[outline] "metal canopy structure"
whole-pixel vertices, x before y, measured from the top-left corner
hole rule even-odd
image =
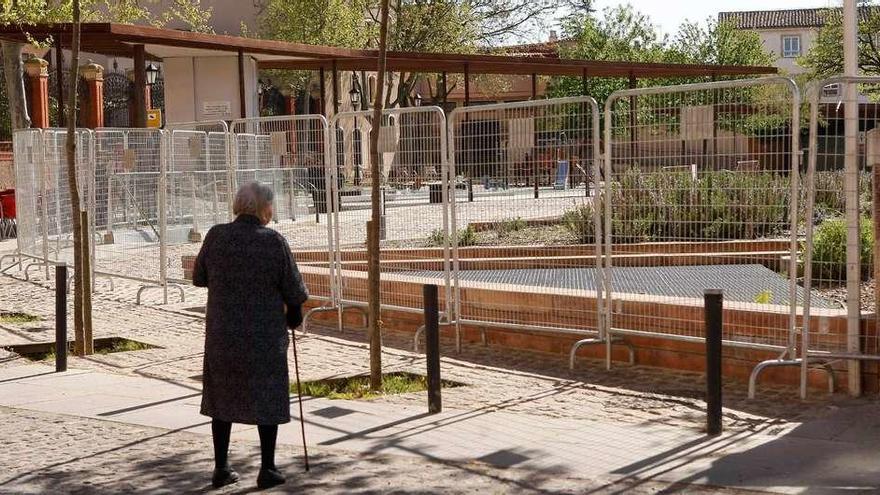
[[[158,60],[169,57],[227,56],[231,53],[243,54],[254,58],[262,69],[321,70],[371,70],[376,67],[378,52],[374,50],[361,50],[223,35],[199,33],[153,27],[111,23],[84,23],[81,27],[82,50],[89,53],[132,58],[142,45],[147,59]],[[775,67],[686,64],[649,63],[617,61],[597,61],[494,55],[404,52],[388,52],[388,69],[394,71],[419,72],[450,72],[474,74],[564,75],[582,77],[618,77],[641,78],[676,77],[712,77],[774,74],[778,71]],[[32,39],[41,40],[52,38],[65,49],[70,45],[72,24],[9,25],[0,27],[0,39],[29,43]]]

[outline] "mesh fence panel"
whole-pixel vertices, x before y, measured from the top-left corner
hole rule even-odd
[[[45,254],[43,250],[44,244],[44,239],[42,234],[47,214],[44,201],[44,176],[43,145],[42,130],[15,130],[13,137],[13,146],[15,170],[18,248],[21,255],[36,258],[42,258]]]
[[[609,323],[615,334],[646,334],[686,340],[704,339],[703,289],[723,288],[726,314],[723,331],[725,344],[794,351],[796,318],[804,299],[804,289],[798,286],[797,269],[799,94],[795,84],[784,77],[726,82],[618,91],[606,103],[605,130],[606,150],[604,223],[606,247],[605,281],[610,302]]]
[[[530,102],[458,108],[450,116],[450,155],[454,163],[454,214],[455,274],[459,321],[497,324],[582,333],[597,333],[600,327],[599,308],[602,281],[598,267],[601,246],[597,234],[599,220],[597,187],[599,115],[595,99],[582,97]]]
[[[837,77],[816,83],[810,90],[810,127],[808,179],[809,189],[805,261],[805,283],[812,287],[808,322],[804,324],[812,361],[845,357],[872,359],[880,358],[880,341],[876,328],[863,320],[863,316],[876,310],[874,250],[878,229],[873,200],[875,187],[874,176],[880,168],[880,120],[874,100],[880,89],[880,77]],[[860,378],[858,363],[849,362],[849,389],[858,391]],[[852,88],[853,94],[848,95],[847,88]]]
[[[384,110],[379,132],[380,198],[381,217],[380,230],[381,301],[383,306],[409,311],[418,311],[423,307],[421,284],[435,284],[441,287],[441,312],[452,306],[448,225],[448,173],[446,161],[446,120],[442,109],[434,106]],[[330,123],[332,189],[336,207],[335,237],[337,241],[338,275],[341,303],[358,305],[368,302],[367,275],[367,223],[371,218],[372,175],[369,167],[371,152],[370,133],[374,126],[372,111],[343,113],[335,116]]]
[[[160,186],[160,177],[162,170],[164,131],[148,129],[100,129],[95,131],[96,151],[94,190],[96,198],[93,221],[98,233],[95,258],[95,270],[100,273],[157,284],[161,283],[159,204]]]
[[[325,158],[327,122],[322,116],[308,115],[259,118],[234,121],[231,126],[233,153],[235,160],[235,180],[238,185],[251,181],[258,181],[270,185],[275,193],[273,220],[267,225],[283,235],[290,245],[312,297],[330,301],[334,300],[331,251],[332,245],[332,219],[327,210],[326,191],[329,184]]]
[[[165,256],[165,268],[168,281],[183,282],[200,248],[205,234],[214,224],[226,222],[231,218],[231,203],[234,193],[234,184],[230,174],[231,166],[229,158],[230,145],[227,123],[219,121],[171,124],[167,147],[168,159],[162,199],[160,203],[164,208],[164,227],[166,231]]]

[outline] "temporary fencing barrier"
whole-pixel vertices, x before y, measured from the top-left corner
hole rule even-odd
[[[382,278],[381,298],[383,307],[410,312],[422,312],[421,284],[428,281],[444,288],[445,295],[441,308],[444,320],[448,323],[452,297],[449,227],[449,176],[446,157],[446,116],[440,107],[414,107],[384,110],[378,136],[380,217],[380,263]],[[371,151],[370,131],[375,127],[372,111],[339,113],[330,121],[331,183],[334,223],[335,254],[340,307],[363,307],[368,299],[367,268],[367,222],[371,217],[371,196],[373,192],[373,178],[368,164]]]
[[[609,96],[604,108],[604,138],[600,138],[600,111],[594,99],[582,97],[460,108],[446,116],[437,106],[384,110],[379,132],[380,259],[383,309],[420,313],[422,283],[443,286],[441,309],[445,325],[493,328],[569,334],[580,338],[570,350],[571,366],[581,346],[601,343],[609,367],[614,343],[645,337],[691,342],[703,342],[702,292],[706,287],[725,289],[724,345],[778,352],[779,358],[760,363],[752,372],[751,393],[760,372],[770,366],[801,366],[803,395],[808,367],[838,359],[875,359],[880,353],[876,331],[863,329],[857,295],[859,281],[871,265],[858,251],[858,199],[872,189],[869,171],[880,158],[876,112],[842,113],[825,89],[849,82],[870,93],[880,78],[834,79],[820,83],[811,100],[809,160],[803,187],[800,178],[801,97],[797,85],[783,77],[621,90]],[[291,116],[171,125],[167,130],[111,129],[77,132],[83,201],[92,214],[96,273],[131,279],[166,289],[186,279],[184,272],[210,226],[232,219],[232,200],[239,184],[252,180],[269,183],[276,193],[273,227],[288,240],[314,297],[325,301],[316,311],[336,311],[341,325],[344,308],[364,309],[368,300],[366,226],[371,214],[370,132],[374,124],[372,112],[348,112],[327,120],[320,116]],[[70,260],[70,204],[66,193],[65,130],[26,130],[14,133],[20,256],[46,264]],[[821,214],[849,215],[843,225],[850,235],[849,259],[842,262],[818,248]],[[848,278],[847,309],[817,290]],[[857,126],[865,138],[847,148],[839,128]],[[841,313],[849,322],[849,332],[838,330]]]
[[[880,117],[872,100],[880,88],[880,77],[844,77],[840,76],[816,82],[809,89],[810,116],[807,202],[804,251],[804,286],[809,288],[808,309],[803,325],[802,372],[802,395],[806,395],[807,369],[810,363],[826,363],[847,359],[848,390],[857,395],[861,390],[861,361],[880,360],[880,337],[875,326],[866,324],[862,317],[876,304],[876,297],[866,299],[861,295],[867,288],[864,283],[878,274],[876,238],[880,231],[877,214],[877,175],[880,171]],[[836,308],[827,309],[821,304],[829,294],[840,293],[843,299]],[[846,315],[845,329],[835,323],[835,316]]]
[[[312,298],[325,301],[318,311],[332,311],[338,308],[333,249],[333,218],[328,210],[327,191],[331,189],[331,171],[327,164],[326,153],[328,146],[328,122],[322,115],[303,115],[244,119],[233,121],[231,127],[235,183],[240,184],[250,181],[258,181],[271,185],[276,195],[274,203],[274,217],[269,226],[283,235],[293,251]]]
[[[456,323],[487,327],[511,328],[595,336],[579,345],[602,341],[605,336],[601,323],[601,278],[599,273],[601,249],[598,208],[599,146],[599,112],[597,102],[589,96],[454,109],[449,119],[451,173],[455,178],[451,205]],[[535,227],[557,225],[563,238],[529,239]],[[477,246],[483,239],[494,247]]]

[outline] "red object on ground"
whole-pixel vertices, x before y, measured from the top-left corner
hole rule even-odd
[[[0,191],[0,211],[2,214],[0,217],[10,219],[16,219],[15,189],[8,189],[6,190]]]

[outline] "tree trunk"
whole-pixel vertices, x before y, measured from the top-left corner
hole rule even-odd
[[[68,183],[71,202],[73,230],[75,275],[74,314],[75,353],[79,356],[86,355],[91,345],[87,345],[84,313],[91,310],[85,306],[85,284],[88,279],[84,272],[88,269],[88,261],[89,257],[84,247],[85,234],[84,229],[88,224],[87,215],[83,215],[82,202],[79,191],[79,178],[76,164],[77,150],[76,121],[76,105],[78,80],[80,11],[80,5],[79,0],[73,0],[73,21],[70,77],[68,90],[67,119],[67,137],[66,142]]]
[[[22,57],[23,44],[5,41],[0,41],[0,50],[2,54],[3,68],[12,127],[14,130],[28,128],[31,122],[28,114],[27,107]]]
[[[381,179],[379,149],[379,141],[382,118],[385,87],[389,8],[389,0],[382,0],[377,79],[372,127],[370,135],[371,145],[371,198],[372,214],[369,226],[368,245],[369,260],[368,267],[370,326],[369,330],[370,344],[370,382],[371,390],[377,391],[382,389],[381,336],[380,263],[379,241],[380,215],[380,197]]]

